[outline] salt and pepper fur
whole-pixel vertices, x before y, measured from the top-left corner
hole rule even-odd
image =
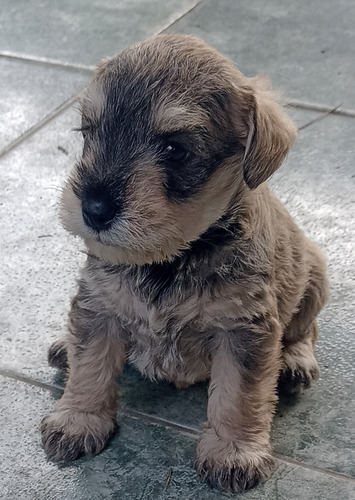
[[[119,392],[114,377],[128,361],[151,379],[166,379],[181,388],[209,378],[207,420],[197,446],[196,467],[198,475],[212,486],[228,491],[242,491],[269,477],[274,465],[268,436],[277,398],[277,381],[291,392],[298,392],[319,377],[313,348],[317,335],[316,317],[327,298],[328,290],[324,260],[318,248],[304,236],[264,182],[280,165],[296,136],[296,128],[261,79],[244,77],[231,62],[197,38],[180,35],[160,35],[130,47],[113,58],[102,61],[82,99],[84,152],[63,190],[61,216],[65,228],[84,238],[89,255],[80,277],[77,295],[72,302],[66,339],[56,342],[49,351],[50,365],[68,368],[68,381],[62,398],[55,405],[54,412],[42,421],[43,449],[54,459],[74,459],[85,453],[94,455],[101,452],[114,432]],[[121,210],[106,230],[94,231],[83,220],[82,203],[92,187],[101,196],[108,194]],[[167,165],[161,148],[177,135],[191,155],[181,164]]]

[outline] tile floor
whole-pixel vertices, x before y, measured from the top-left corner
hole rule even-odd
[[[75,291],[75,278],[82,259],[81,244],[65,233],[57,219],[58,191],[80,151],[80,138],[72,130],[78,123],[75,99],[99,59],[112,54],[132,42],[163,31],[191,33],[200,36],[234,60],[245,74],[268,73],[276,86],[284,88],[291,103],[290,113],[300,128],[339,104],[339,111],[303,129],[283,166],[269,183],[307,234],[319,243],[328,259],[331,284],[331,299],[319,318],[321,335],[316,349],[322,378],[300,398],[280,401],[271,434],[278,466],[270,481],[241,496],[246,499],[305,500],[355,499],[355,341],[355,94],[354,31],[355,7],[353,0],[314,0],[300,4],[290,0],[207,1],[189,0],[56,1],[48,0],[2,0],[0,12],[0,272],[0,495],[4,500],[125,499],[208,499],[231,498],[197,482],[193,468],[194,447],[200,423],[205,418],[206,386],[202,384],[180,392],[165,383],[153,384],[128,367],[119,379],[123,390],[123,406],[118,418],[121,428],[106,451],[94,458],[83,458],[73,464],[58,465],[46,460],[40,445],[38,424],[62,392],[63,379],[45,363],[47,347],[64,332],[69,299]]]

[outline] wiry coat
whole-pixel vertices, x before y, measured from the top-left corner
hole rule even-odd
[[[277,169],[296,135],[296,128],[260,81],[244,77],[230,62],[196,38],[164,34],[132,47],[101,64],[82,101],[84,144],[83,155],[62,193],[62,219],[67,229],[85,239],[89,257],[80,277],[78,293],[71,305],[68,338],[53,345],[50,351],[50,363],[57,366],[69,365],[69,379],[62,399],[56,405],[55,412],[42,422],[44,449],[55,458],[75,458],[83,453],[99,453],[113,432],[118,397],[114,377],[127,360],[152,379],[167,379],[180,388],[210,378],[206,426],[197,447],[196,469],[201,477],[211,484],[230,491],[247,489],[268,476],[272,468],[269,435],[278,379],[292,392],[308,386],[319,374],[312,348],[317,336],[316,316],[328,296],[324,261],[317,247],[306,238],[277,199],[270,193],[264,181]]]

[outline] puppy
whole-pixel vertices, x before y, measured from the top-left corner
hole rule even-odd
[[[196,465],[198,476],[214,487],[233,492],[248,489],[269,476],[274,465],[268,436],[275,406],[277,382],[293,393],[309,386],[318,376],[318,366],[312,350],[317,336],[316,316],[327,299],[328,290],[324,260],[318,248],[303,235],[279,201],[272,195],[264,182],[280,165],[295,138],[297,129],[259,78],[245,78],[231,62],[197,38],[180,35],[160,35],[128,48],[113,58],[102,61],[81,101],[83,145],[82,156],[62,192],[61,217],[65,228],[84,239],[89,252],[70,311],[68,333],[64,340],[56,342],[49,351],[49,363],[57,367],[67,366],[69,376],[63,396],[52,413],[44,419],[41,426],[44,450],[54,459],[72,460],[85,453],[94,455],[102,451],[115,430],[118,393],[115,377],[126,362],[133,363],[147,378],[168,380],[181,388],[209,378],[207,421],[197,446]]]

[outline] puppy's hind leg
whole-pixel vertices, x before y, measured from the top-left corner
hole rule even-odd
[[[285,330],[283,338],[283,365],[280,374],[278,383],[280,392],[293,393],[297,393],[304,389],[309,388],[313,381],[317,380],[319,376],[319,370],[317,361],[314,354],[314,345],[318,335],[318,329],[316,317],[327,300],[328,296],[328,283],[324,258],[316,246],[309,242],[309,250],[310,269],[308,283],[300,303],[298,310]]]
[[[64,338],[54,342],[50,347],[48,351],[48,363],[51,367],[63,370],[66,370],[68,367],[68,351],[67,340]]]
[[[318,363],[315,357],[313,347],[314,341],[317,337],[318,328],[316,321],[313,321],[307,330],[304,331],[304,337],[299,341],[284,346],[283,351],[283,366],[279,378],[278,385],[280,393],[297,393],[304,389],[309,388],[313,382],[319,378],[319,372]]]

